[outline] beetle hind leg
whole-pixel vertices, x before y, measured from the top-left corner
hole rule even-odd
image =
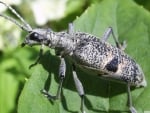
[[[130,84],[128,82],[127,86],[127,90],[128,98],[128,103],[129,109],[131,113],[137,113],[136,109],[133,107],[132,102],[131,93],[130,88]]]

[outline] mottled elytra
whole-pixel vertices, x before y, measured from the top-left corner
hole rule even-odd
[[[48,47],[56,50],[59,57],[61,61],[59,68],[59,71],[58,76],[60,80],[57,92],[58,93],[54,96],[50,94],[45,90],[41,90],[41,93],[45,95],[48,99],[59,99],[61,94],[62,87],[64,79],[65,79],[66,65],[64,58],[67,56],[70,57],[73,67],[72,73],[75,85],[79,95],[81,98],[81,113],[85,113],[84,106],[84,95],[85,95],[82,83],[80,81],[77,76],[76,69],[75,67],[78,66],[81,68],[86,68],[88,71],[88,69],[93,70],[93,75],[95,74],[100,76],[103,77],[114,79],[117,81],[120,81],[127,84],[127,91],[128,95],[129,109],[131,113],[137,113],[136,109],[133,107],[132,102],[130,88],[130,86],[135,86],[139,87],[142,86],[146,86],[146,81],[144,75],[144,74],[141,68],[130,56],[123,51],[125,49],[125,45],[121,45],[118,40],[115,36],[111,27],[108,28],[104,34],[101,39],[93,35],[87,33],[74,31],[72,22],[69,26],[68,31],[59,32],[55,32],[50,29],[46,29],[38,28],[33,29],[12,7],[2,2],[0,2],[0,3],[4,5],[9,9],[19,18],[22,23],[17,22],[16,20],[12,18],[2,14],[0,14],[0,16],[12,22],[22,29],[23,30],[28,32],[28,34],[22,44],[22,46],[29,45],[29,46],[40,45],[41,47],[38,59],[36,61],[34,64],[30,65],[30,68],[38,63],[43,52],[43,46],[47,46]],[[112,35],[114,40],[115,40],[116,46],[114,46],[108,43],[107,40],[110,36],[111,35]]]

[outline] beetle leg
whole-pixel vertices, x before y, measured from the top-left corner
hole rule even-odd
[[[121,45],[121,50],[123,50],[124,51],[127,46],[127,44],[125,40],[124,40],[122,44]]]
[[[30,70],[33,66],[37,65],[41,58],[43,54],[43,46],[45,45],[41,45],[40,51],[37,59],[35,62],[36,63],[31,64],[29,67]]]
[[[73,23],[69,23],[68,26],[68,33],[69,35],[73,35],[74,33],[74,28]]]
[[[66,68],[66,64],[64,58],[61,57],[61,62],[59,68],[59,80],[60,78],[59,84],[56,95],[54,96],[50,94],[45,90],[41,90],[41,93],[45,95],[48,99],[54,99],[55,100],[60,98],[62,87],[63,81],[65,77]]]
[[[84,110],[84,97],[85,95],[82,83],[81,82],[77,76],[75,69],[75,65],[73,65],[73,77],[75,84],[77,90],[79,95],[81,98],[81,107],[80,108],[82,113],[86,113]]]
[[[128,103],[129,109],[131,113],[137,113],[136,109],[134,108],[132,104],[132,100],[130,88],[130,84],[128,82],[127,86],[127,90],[128,98]]]
[[[116,38],[114,33],[112,27],[109,27],[105,32],[103,35],[101,40],[105,42],[105,40],[106,42],[112,33],[112,36],[115,42],[117,47],[122,50],[124,50],[126,48],[126,44],[124,40],[123,44],[120,44],[118,40],[118,38]]]

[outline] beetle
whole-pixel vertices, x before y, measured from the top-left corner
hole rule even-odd
[[[126,46],[124,42],[124,44],[120,44],[118,40],[115,36],[111,27],[108,28],[104,34],[101,39],[93,35],[83,32],[78,32],[74,31],[73,25],[71,22],[69,25],[68,31],[59,32],[55,32],[50,29],[46,29],[38,28],[33,29],[12,7],[0,1],[0,3],[4,5],[9,9],[21,20],[22,24],[21,24],[14,19],[5,15],[1,14],[0,15],[2,17],[14,23],[22,29],[28,32],[28,34],[22,44],[22,48],[26,45],[32,46],[39,45],[41,46],[38,59],[37,59],[35,63],[30,65],[29,68],[30,68],[37,64],[39,61],[42,55],[43,51],[43,47],[46,46],[48,47],[56,50],[61,62],[59,68],[59,78],[60,80],[57,92],[58,93],[54,96],[50,94],[45,90],[41,90],[41,93],[45,95],[48,99],[53,99],[55,100],[60,98],[61,91],[63,82],[65,78],[66,66],[65,59],[63,59],[67,56],[69,56],[72,61],[73,72],[73,77],[75,84],[77,90],[79,95],[81,98],[81,113],[85,113],[84,106],[84,97],[85,95],[82,83],[80,81],[77,76],[76,70],[76,66],[87,69],[93,71],[93,74],[96,74],[102,78],[113,79],[121,82],[127,84],[127,89],[129,104],[129,109],[131,113],[137,113],[136,109],[133,107],[132,102],[130,88],[132,86],[140,87],[144,87],[147,85],[144,74],[138,63],[127,54],[124,51],[124,50]],[[116,46],[114,46],[107,42],[107,41],[111,34],[116,44]]]

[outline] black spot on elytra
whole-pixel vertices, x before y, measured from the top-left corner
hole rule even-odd
[[[117,58],[113,58],[110,62],[106,64],[105,68],[109,71],[116,72],[118,68],[118,59]]]

